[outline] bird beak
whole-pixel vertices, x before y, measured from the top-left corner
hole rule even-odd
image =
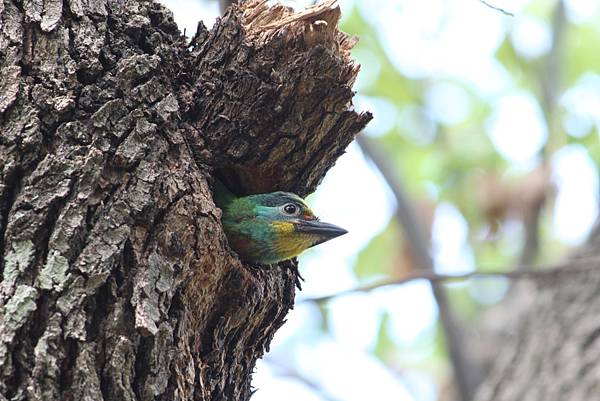
[[[315,236],[318,240],[310,246],[314,246],[347,233],[348,231],[342,228],[332,224],[323,222],[316,220],[299,220],[294,224],[296,232],[310,234]]]

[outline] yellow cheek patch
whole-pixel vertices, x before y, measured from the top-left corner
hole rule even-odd
[[[271,224],[280,235],[287,235],[291,234],[296,231],[295,230],[294,225],[293,223],[278,221],[276,221]]]
[[[298,255],[312,245],[314,241],[314,237],[309,234],[295,232],[294,224],[286,222],[274,222],[273,225],[279,234],[274,241],[274,245],[278,252],[287,259]]]

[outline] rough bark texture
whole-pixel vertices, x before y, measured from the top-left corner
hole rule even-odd
[[[294,301],[294,262],[268,268],[244,265],[227,245],[209,186],[216,173],[241,193],[283,189],[305,194],[311,191],[370,117],[351,111],[352,85],[358,70],[348,56],[352,41],[336,30],[340,10],[331,2],[297,15],[280,5],[269,9],[260,0],[233,7],[209,32],[201,25],[190,49],[180,36],[169,11],[152,1],[81,0],[0,0],[0,287],[0,400],[247,400],[251,394],[250,378],[256,359],[262,356]]]
[[[505,335],[495,343],[497,354],[490,373],[479,389],[475,401],[588,401],[600,399],[600,275],[597,270],[598,250],[600,246],[600,227],[597,227],[586,245],[574,255],[570,263],[579,268],[572,272],[566,272],[520,285],[512,293],[511,297],[516,301],[502,308],[501,316],[513,315],[514,322],[501,321],[498,325],[509,326],[510,330],[504,330]]]

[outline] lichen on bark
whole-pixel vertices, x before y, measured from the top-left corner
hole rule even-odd
[[[79,0],[27,2],[5,0],[0,5],[0,268],[3,277],[0,286],[0,399],[23,400],[247,400],[251,394],[250,378],[257,358],[262,356],[293,303],[296,264],[292,261],[268,268],[244,264],[228,246],[210,188],[214,176],[218,174],[239,193],[283,189],[305,194],[311,192],[371,116],[351,110],[352,86],[358,70],[348,54],[353,41],[337,30],[339,10],[332,1],[301,13],[255,0],[232,8],[209,31],[201,25],[191,45],[180,35],[169,11],[153,1]]]

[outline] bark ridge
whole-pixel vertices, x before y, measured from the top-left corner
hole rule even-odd
[[[256,359],[263,355],[294,300],[294,262],[266,269],[243,264],[228,247],[210,189],[212,178],[217,173],[240,193],[280,189],[309,194],[371,116],[351,110],[352,85],[359,68],[348,57],[352,40],[336,30],[340,9],[331,1],[298,14],[282,6],[267,7],[264,1],[251,1],[231,9],[210,31],[200,25],[191,47],[180,35],[168,9],[152,1],[123,2],[116,0],[19,1],[0,1],[0,293],[0,400],[247,400],[251,394],[250,378]]]

